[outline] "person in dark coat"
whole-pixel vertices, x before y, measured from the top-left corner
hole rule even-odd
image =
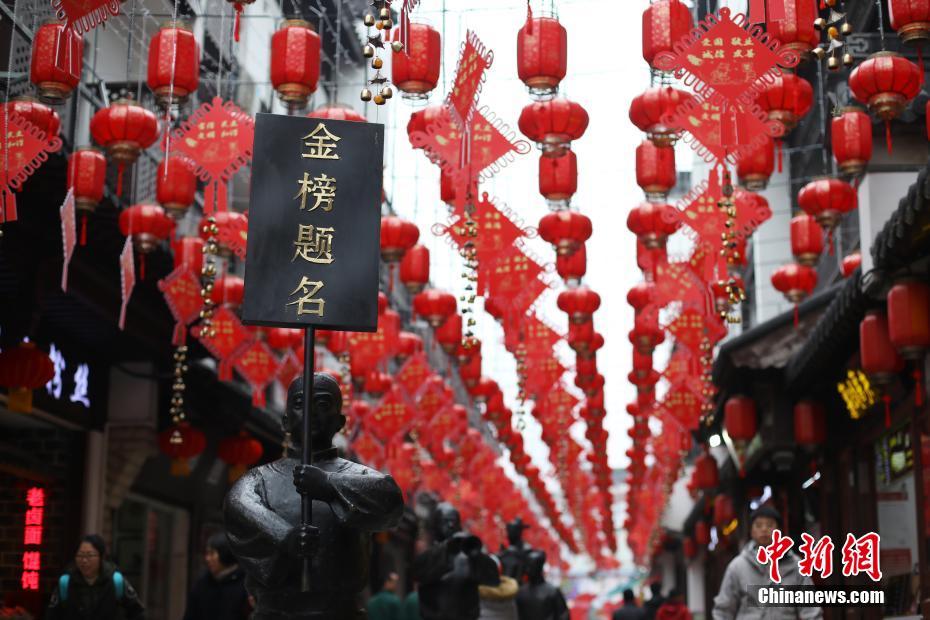
[[[207,542],[205,556],[207,571],[195,582],[188,598],[185,614],[182,620],[248,620],[251,610],[244,584],[245,576],[230,548],[225,532],[219,532],[212,535]]]
[[[75,555],[75,561],[60,578],[53,591],[46,614],[46,620],[143,620],[144,608],[135,590],[111,562],[107,560],[105,543],[99,535],[87,535],[82,539]]]
[[[657,620],[692,620],[692,616],[684,601],[682,596],[678,590],[673,589],[669,594],[667,599],[659,608],[656,616]]]
[[[656,614],[660,606],[665,602],[665,598],[662,596],[661,589],[661,583],[657,582],[650,583],[651,598],[643,604],[644,620],[655,620]]]
[[[623,606],[615,611],[612,616],[612,620],[644,620],[645,616],[644,610],[637,605],[635,600],[634,593],[630,588],[623,591]]]

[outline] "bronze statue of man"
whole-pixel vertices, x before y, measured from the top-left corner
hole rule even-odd
[[[569,620],[570,613],[563,595],[559,588],[546,582],[543,573],[546,560],[546,554],[538,549],[529,552],[527,556],[526,573],[528,581],[520,587],[517,597],[517,608],[519,620]]]
[[[303,465],[295,455],[299,454],[303,412],[303,386],[300,377],[290,385],[283,425],[296,444],[290,453],[278,460],[250,470],[228,492],[224,508],[227,531],[232,550],[247,575],[246,586],[256,602],[253,620],[354,620],[365,617],[358,603],[358,593],[367,585],[371,533],[391,529],[397,525],[403,510],[402,493],[392,477],[337,456],[331,440],[347,421],[342,414],[342,395],[338,383],[327,374],[317,372],[314,376],[312,412],[312,465]],[[312,499],[312,527],[301,526],[301,493]],[[304,557],[311,557],[311,586],[308,592],[301,591],[301,577]]]
[[[505,524],[509,546],[505,547],[502,545],[498,555],[501,561],[503,574],[515,579],[521,584],[526,571],[527,555],[532,549],[523,539],[523,532],[530,527],[518,516],[514,521]]]

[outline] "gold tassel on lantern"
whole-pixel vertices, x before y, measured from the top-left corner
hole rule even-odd
[[[7,407],[11,412],[28,413],[32,413],[33,403],[33,393],[32,389],[26,388],[9,388]]]

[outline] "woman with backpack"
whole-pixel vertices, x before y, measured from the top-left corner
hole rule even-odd
[[[135,590],[111,562],[107,561],[105,543],[99,535],[88,535],[83,537],[75,556],[75,562],[60,578],[52,594],[46,615],[46,620],[143,620],[144,609]]]

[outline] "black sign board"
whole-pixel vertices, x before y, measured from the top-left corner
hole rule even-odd
[[[245,277],[245,294],[242,312],[243,323],[266,326],[305,327],[352,331],[373,331],[377,329],[380,247],[380,214],[384,126],[376,124],[258,113],[255,126]]]

